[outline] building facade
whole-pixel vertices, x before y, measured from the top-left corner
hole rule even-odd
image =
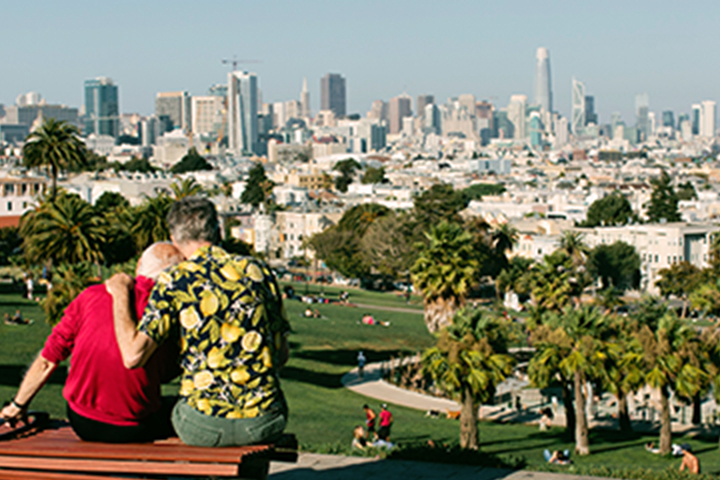
[[[321,80],[321,110],[330,110],[338,117],[346,115],[346,80],[339,74],[333,74],[327,73]]]
[[[167,117],[170,121],[172,125],[172,129],[181,129],[186,132],[190,131],[192,122],[191,119],[191,98],[188,92],[183,91],[181,92],[161,92],[156,95],[155,106],[155,114],[158,118]]]
[[[536,64],[534,84],[534,95],[533,100],[534,104],[539,105],[541,109],[547,112],[552,112],[553,110],[551,83],[551,77],[549,55],[547,48],[541,47],[536,50]]]
[[[239,155],[246,153],[255,153],[258,149],[258,98],[257,75],[253,73],[235,71],[228,74],[228,148]]]
[[[118,87],[114,85],[112,79],[105,77],[99,77],[92,80],[86,80],[84,84],[85,92],[85,135],[95,134],[98,135],[107,135],[113,137],[117,137],[119,128],[119,108]]]

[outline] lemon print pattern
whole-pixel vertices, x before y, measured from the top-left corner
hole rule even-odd
[[[160,276],[138,328],[159,344],[178,335],[181,340],[181,365],[183,369],[179,394],[195,409],[208,415],[231,418],[252,418],[263,414],[264,410],[283,400],[274,359],[281,339],[290,329],[279,295],[279,289],[273,275],[265,264],[253,258],[231,255],[218,247],[203,247],[186,261]]]

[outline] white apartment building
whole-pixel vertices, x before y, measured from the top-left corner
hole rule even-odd
[[[1,177],[0,182],[0,227],[18,226],[20,218],[24,213],[31,209],[37,196],[45,190],[46,180],[41,178],[21,177]]]
[[[223,97],[217,96],[193,96],[191,99],[191,127],[194,134],[206,135],[217,134],[222,125],[223,119],[224,101]]]
[[[589,229],[577,229],[585,235],[585,241],[589,247],[621,241],[634,246],[641,259],[641,289],[657,295],[659,291],[655,285],[660,270],[682,261],[687,261],[699,268],[707,267],[711,237],[714,232],[720,231],[720,227],[707,224],[692,224],[681,222],[677,223],[630,225],[615,227],[600,227]]]
[[[276,212],[276,228],[278,232],[280,256],[281,258],[290,259],[294,257],[301,256],[311,259],[314,258],[312,249],[304,249],[303,241],[315,234],[320,232],[333,225],[337,224],[342,216],[343,212],[338,208],[336,209],[321,211],[284,211]]]

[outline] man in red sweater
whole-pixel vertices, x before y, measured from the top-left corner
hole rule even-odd
[[[175,363],[172,342],[167,350],[159,350],[143,368],[131,370],[125,368],[116,339],[112,311],[112,298],[102,283],[86,289],[68,306],[61,321],[54,328],[43,349],[29,369],[12,401],[0,413],[0,417],[13,422],[22,419],[32,399],[42,387],[60,362],[72,355],[71,364],[63,394],[68,403],[67,412],[71,426],[78,436],[85,440],[117,443],[146,441],[171,432],[169,418],[171,404],[165,412],[161,411],[161,382]],[[171,243],[155,243],[143,253],[137,265],[135,285],[135,307],[138,317],[142,315],[155,282],[160,273],[183,260],[182,255]]]

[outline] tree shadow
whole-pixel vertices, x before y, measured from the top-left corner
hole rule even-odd
[[[291,366],[284,366],[280,372],[280,376],[282,379],[293,380],[326,388],[335,389],[343,388],[341,381],[343,374],[333,374],[314,371]]]
[[[27,370],[27,365],[0,365],[0,385],[7,386],[18,387]],[[64,385],[67,378],[67,367],[60,364],[46,382],[50,384]]]
[[[340,350],[324,350],[315,349],[309,350],[293,351],[293,356],[299,358],[337,365],[350,366],[356,366],[357,362],[358,350],[338,349]],[[414,354],[414,352],[399,350],[380,350],[364,349],[363,352],[368,363],[377,362]]]

